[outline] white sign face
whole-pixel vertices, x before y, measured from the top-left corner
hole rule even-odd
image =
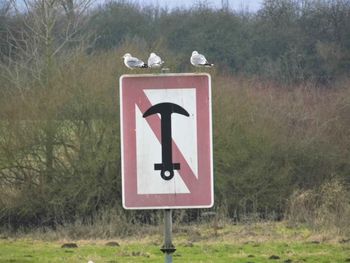
[[[127,209],[185,208],[211,207],[213,203],[212,142],[211,121],[211,105],[210,76],[206,74],[164,74],[160,75],[125,75],[120,78],[122,166],[123,206]]]
[[[162,147],[154,132],[148,124],[146,119],[144,119],[140,110],[136,105],[136,130],[140,132],[136,132],[137,166],[137,194],[160,194],[191,193],[175,169],[174,181],[165,180],[160,176],[156,175],[160,173],[153,168],[156,159],[158,163],[162,161]],[[172,115],[171,121],[172,123],[172,138],[187,161],[195,176],[198,176],[197,163],[197,150],[196,119],[194,118],[196,111],[195,89],[155,89],[153,90],[146,90],[145,93],[153,106],[164,101],[169,102],[185,107],[190,114],[189,117],[177,114]],[[154,174],[154,177],[148,175]]]

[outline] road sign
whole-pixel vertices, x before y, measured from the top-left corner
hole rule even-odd
[[[211,90],[210,75],[206,74],[147,74],[143,75],[123,75],[120,79],[120,99],[122,178],[123,206],[127,209],[150,209],[191,208],[204,208],[213,206],[213,180],[211,110]]]

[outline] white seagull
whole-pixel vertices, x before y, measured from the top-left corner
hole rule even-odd
[[[135,57],[132,57],[130,53],[127,53],[123,55],[124,61],[125,66],[131,69],[140,68],[146,68],[149,66],[146,64],[141,60]]]
[[[191,64],[196,67],[211,67],[215,65],[213,64],[209,63],[204,56],[205,55],[200,54],[196,51],[193,51],[190,60]]]
[[[148,59],[148,67],[153,68],[160,68],[161,66],[164,62],[159,56],[154,53],[151,53]]]

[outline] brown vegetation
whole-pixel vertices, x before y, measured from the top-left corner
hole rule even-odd
[[[124,53],[131,52],[145,57],[155,48],[161,52],[171,70],[180,72],[192,70],[184,65],[188,58],[185,52],[175,54],[168,42],[172,37],[150,43],[139,38],[125,38],[113,49],[105,50],[86,44],[92,35],[84,35],[81,29],[88,25],[87,21],[68,13],[57,1],[40,1],[28,10],[28,17],[17,14],[19,21],[17,33],[8,44],[16,46],[16,53],[6,52],[1,56],[0,87],[0,224],[10,229],[17,229],[21,227],[52,227],[58,229],[65,225],[68,232],[78,225],[89,235],[88,227],[101,225],[102,236],[109,236],[108,231],[124,234],[134,231],[132,225],[136,223],[158,224],[161,217],[154,211],[129,212],[121,209],[118,78],[124,73],[130,73],[123,65],[121,58]],[[298,222],[342,226],[347,215],[350,168],[350,80],[343,73],[323,87],[311,77],[292,82],[275,81],[260,74],[248,74],[243,70],[239,73],[233,61],[224,61],[224,65],[208,71],[212,76],[213,98],[215,194],[216,202],[214,209],[219,216],[239,221],[283,218],[289,202],[288,215]],[[172,21],[182,15],[194,23],[199,13],[212,11],[205,9],[175,12],[160,18]],[[201,211],[180,211],[175,217],[179,222],[189,222],[200,218]],[[230,17],[233,26],[246,20],[233,14],[217,10],[211,13],[212,18]],[[100,10],[113,12],[125,7],[130,11],[145,12],[132,6],[119,3]],[[318,43],[318,49],[325,58],[330,54]],[[42,13],[40,8],[53,8],[54,12]],[[288,64],[282,55],[274,62]],[[263,19],[270,9],[266,9],[256,19]],[[298,206],[305,210],[305,215],[296,213]],[[319,214],[326,214],[338,216],[320,218]],[[76,22],[81,23],[81,27],[71,27]],[[266,49],[268,54],[274,50],[273,46]],[[333,207],[340,200],[341,207]],[[341,34],[342,44],[347,40]],[[290,78],[281,71],[281,77]],[[141,73],[154,73],[148,69]],[[51,6],[44,6],[49,3],[57,3]],[[341,60],[345,59],[345,50]],[[37,34],[29,34],[34,30]],[[142,71],[132,71],[136,74]]]
[[[286,218],[291,225],[302,224],[306,224],[315,229],[346,235],[350,235],[350,205],[349,201],[350,199],[349,190],[338,180],[334,179],[326,182],[320,186],[306,191],[298,191],[294,192],[290,199]]]

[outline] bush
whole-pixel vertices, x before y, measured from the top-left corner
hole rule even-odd
[[[340,233],[345,234],[350,234],[350,191],[344,183],[337,179],[333,179],[326,182],[320,186],[313,189],[301,191],[301,190],[294,192],[289,201],[286,217],[290,224],[306,224],[316,229],[320,229],[335,230]]]

